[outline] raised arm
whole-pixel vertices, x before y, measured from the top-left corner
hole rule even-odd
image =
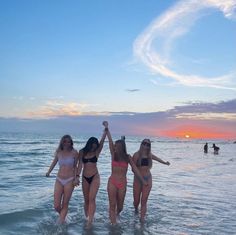
[[[101,152],[104,144],[104,143],[106,136],[107,133],[105,129],[107,128],[105,128],[99,143],[99,147],[96,152],[98,157]]]
[[[106,134],[108,138],[109,143],[109,147],[111,155],[112,156],[114,156],[114,146],[111,134],[108,128],[108,122],[106,121],[104,121],[103,124],[104,125]]]
[[[139,171],[139,170],[134,162],[132,157],[130,155],[129,160],[129,162],[132,168],[132,170],[136,176],[140,179],[143,185],[149,185],[147,183],[143,178]]]
[[[171,164],[167,161],[164,161],[158,157],[152,154],[152,159],[166,165],[170,165]]]
[[[58,159],[57,152],[58,154],[57,150],[54,155],[54,158],[51,164],[47,173],[46,172],[46,177],[49,177],[51,172],[54,168],[58,161]]]

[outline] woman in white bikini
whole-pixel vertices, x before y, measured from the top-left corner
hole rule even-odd
[[[58,161],[59,167],[58,173],[57,175],[54,190],[54,206],[55,210],[59,213],[59,223],[64,223],[68,210],[68,205],[75,185],[79,183],[76,178],[75,171],[75,167],[78,160],[78,153],[73,147],[73,142],[72,138],[68,135],[64,135],[61,139],[58,147],[55,153],[54,158],[48,171],[46,174],[46,177],[49,177],[51,172],[54,168]]]
[[[146,214],[148,197],[152,187],[152,176],[150,170],[152,166],[152,161],[154,160],[166,165],[170,165],[169,161],[164,161],[153,154],[151,152],[151,141],[148,139],[144,139],[141,144],[139,149],[133,156],[133,160],[136,165],[138,168],[143,178],[148,184],[148,186],[143,187],[143,184],[141,184],[139,179],[134,175],[133,188],[133,195],[135,211],[138,213],[138,208],[141,201],[141,206],[140,221],[143,222]]]

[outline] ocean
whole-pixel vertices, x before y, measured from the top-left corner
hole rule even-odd
[[[37,234],[52,235],[59,234],[63,235],[86,234],[99,235],[112,234],[142,234],[179,235],[212,234],[217,235],[236,234],[236,145],[231,141],[219,141],[208,140],[209,147],[214,143],[221,148],[218,155],[213,155],[213,149],[209,148],[209,153],[204,155],[203,148],[206,140],[177,139],[170,139],[150,137],[152,144],[152,152],[163,160],[168,160],[172,165],[167,166],[154,161],[151,171],[153,176],[153,186],[149,197],[146,221],[142,226],[134,212],[132,194],[132,184],[133,174],[129,166],[128,175],[128,184],[124,207],[119,223],[115,226],[111,226],[109,222],[108,210],[107,181],[111,171],[111,161],[107,140],[105,144],[98,161],[98,167],[101,179],[101,184],[96,198],[97,206],[94,223],[90,229],[86,229],[86,222],[83,210],[83,199],[81,186],[75,188],[69,206],[66,225],[60,225],[56,223],[58,216],[53,207],[53,190],[58,166],[54,169],[49,178],[44,177],[53,158],[54,152],[58,145],[61,135],[57,134],[17,133],[0,133],[0,235],[27,235]],[[140,142],[145,137],[135,136],[126,136],[127,151],[132,154],[139,149]],[[72,135],[74,142],[74,147],[78,150],[84,146],[89,136]],[[120,137],[114,136],[114,140]]]

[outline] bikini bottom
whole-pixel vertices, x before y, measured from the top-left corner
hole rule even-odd
[[[86,183],[91,184],[95,175],[97,175],[97,173],[96,173],[90,177],[87,177],[83,175],[83,178],[88,182]]]
[[[123,181],[118,181],[118,180],[111,176],[110,175],[110,180],[113,185],[118,189],[122,189],[126,186],[127,182],[127,180]]]
[[[57,176],[57,178],[56,178],[62,185],[63,186],[64,186],[68,183],[72,181],[74,178],[75,177],[71,177],[66,179],[61,179],[61,178]]]
[[[143,179],[147,182],[151,176],[151,174],[143,176]]]

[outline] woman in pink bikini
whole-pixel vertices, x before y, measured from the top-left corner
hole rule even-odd
[[[75,167],[78,160],[78,153],[73,147],[73,143],[72,138],[68,135],[64,135],[61,139],[58,147],[55,153],[54,158],[48,171],[46,174],[46,177],[49,177],[51,172],[54,168],[58,161],[59,164],[59,168],[54,188],[54,206],[55,210],[59,213],[59,223],[64,223],[68,210],[68,205],[75,185],[79,183],[76,179],[75,171]]]
[[[120,213],[123,209],[123,206],[126,193],[127,180],[126,176],[128,168],[128,164],[130,164],[134,173],[139,177],[142,182],[146,187],[147,183],[142,177],[134,163],[131,156],[127,154],[126,149],[126,145],[124,140],[117,140],[114,145],[112,139],[110,132],[108,128],[108,122],[104,122],[105,129],[108,137],[109,142],[109,146],[112,159],[112,170],[111,175],[109,178],[107,188],[109,200],[109,216],[112,225],[116,224],[116,218]]]
[[[135,211],[138,213],[138,208],[141,200],[141,206],[140,221],[144,223],[144,220],[147,208],[147,203],[148,197],[152,187],[152,176],[150,170],[152,166],[152,161],[154,160],[166,165],[170,165],[169,161],[164,161],[151,153],[151,141],[148,139],[144,139],[141,144],[139,149],[133,156],[133,160],[135,164],[138,168],[140,173],[141,173],[143,179],[148,183],[148,187],[143,187],[143,184],[141,184],[139,179],[135,176],[134,175],[133,188],[133,194]]]
[[[79,162],[77,172],[77,176],[79,177],[83,167],[82,178],[82,185],[84,200],[84,212],[87,219],[87,226],[88,228],[92,224],[96,208],[96,197],[100,184],[100,176],[97,168],[97,164],[98,158],[102,150],[104,142],[106,135],[106,134],[105,130],[99,142],[98,139],[94,137],[90,137],[87,142],[84,148],[82,148],[79,152]]]

